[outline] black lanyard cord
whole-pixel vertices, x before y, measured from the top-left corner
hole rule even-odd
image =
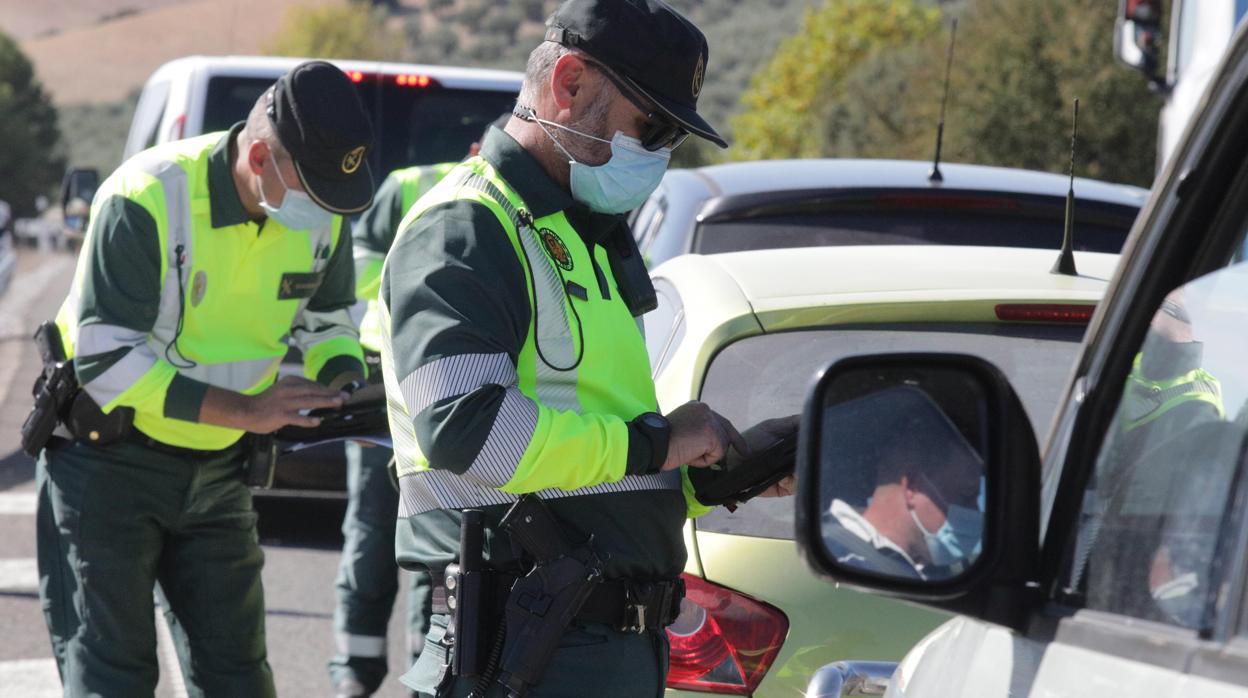
[[[175,259],[179,293],[178,308],[178,319],[176,324],[174,337],[165,349],[165,359],[176,368],[185,369],[191,369],[197,367],[197,363],[185,357],[177,346],[177,342],[183,330],[185,315],[185,292],[182,272],[185,261],[184,245],[180,244],[175,247]],[[171,348],[177,355],[177,359],[170,355]]]

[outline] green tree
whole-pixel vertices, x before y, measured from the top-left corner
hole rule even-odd
[[[405,45],[403,37],[387,25],[385,8],[376,8],[369,2],[353,0],[345,4],[314,7],[293,6],[287,13],[281,29],[264,50],[266,54],[318,58],[331,58],[373,60],[403,60]]]
[[[35,78],[32,65],[15,42],[7,34],[0,33],[0,198],[12,205],[14,216],[27,216],[35,213],[34,200],[38,195],[51,193],[63,175],[65,163],[60,151],[61,139],[56,110],[41,85]]]
[[[808,11],[797,34],[782,43],[771,61],[756,74],[741,99],[745,110],[733,120],[734,142],[732,156],[737,159],[820,156],[827,151],[825,124],[835,117],[846,78],[866,60],[888,49],[918,42],[932,34],[939,25],[939,10],[920,6],[913,0],[829,0],[822,7]]]
[[[945,6],[946,15],[960,18],[946,120],[944,160],[1061,172],[1067,168],[1072,99],[1081,98],[1080,140],[1076,168],[1080,175],[1147,186],[1152,180],[1159,98],[1150,94],[1142,77],[1114,63],[1111,47],[1115,5],[1097,0],[1065,0],[1059,3],[1038,3],[1033,0],[970,0]],[[852,3],[834,0],[808,18],[802,32],[786,41],[771,64],[761,71],[743,101],[748,110],[739,120],[753,130],[737,134],[750,147],[733,153],[739,157],[870,157],[926,159],[932,156],[943,88],[949,22],[913,35],[920,40],[904,43],[876,41],[877,49],[867,53],[846,51],[835,37],[812,31],[810,18],[844,11]],[[857,58],[822,76],[836,83],[820,91],[800,84],[803,79],[784,81],[789,62],[835,54]]]

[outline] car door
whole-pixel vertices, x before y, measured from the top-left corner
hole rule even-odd
[[[1248,696],[1248,463],[1248,242],[1248,134],[1242,127],[1248,117],[1248,36],[1242,31],[1206,98],[1206,106],[1143,213],[1125,252],[1125,263],[1094,323],[1045,456],[1040,578],[1035,581],[1036,605],[1020,632],[961,616],[943,626],[918,645],[903,662],[889,691],[893,696],[1193,696]]]

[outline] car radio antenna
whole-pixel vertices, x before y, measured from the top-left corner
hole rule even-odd
[[[1074,101],[1074,115],[1071,140],[1069,175],[1070,182],[1066,200],[1064,226],[1062,246],[1059,256],[1050,273],[1072,276],[1077,276],[1073,252],[1073,221],[1074,207],[1075,153],[1077,137],[1079,106],[1079,100],[1077,97]]]
[[[956,16],[952,21],[951,35],[947,53],[947,58],[943,92],[933,164],[928,177],[929,182],[936,184],[943,182],[943,175],[940,170],[940,164],[942,151],[946,109],[949,93],[951,69],[956,39],[957,21]]]

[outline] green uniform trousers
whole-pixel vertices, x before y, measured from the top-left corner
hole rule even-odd
[[[541,680],[525,698],[659,698],[664,694],[669,648],[664,630],[652,630],[641,634],[620,632],[601,624],[573,624],[565,632]],[[400,679],[404,684],[422,694],[432,694],[440,698],[466,698],[474,687],[474,682],[450,677],[443,667],[448,661],[448,649],[442,642],[448,617],[434,614],[425,650],[410,671]],[[508,694],[496,681],[485,694],[484,698],[506,698]]]
[[[399,496],[387,470],[393,451],[380,447],[365,448],[349,441],[346,445],[348,504],[342,526],[344,545],[335,584],[336,600],[334,619],[336,654],[328,665],[333,683],[349,678],[359,681],[370,693],[378,689],[387,673],[386,640],[387,629],[398,590],[398,566],[395,559],[395,530]],[[408,606],[408,645],[411,663],[420,654],[429,625],[431,610],[431,577],[427,570],[412,570]]]
[[[266,657],[262,565],[250,492],[243,481],[241,448],[203,455],[175,455],[126,441],[103,449],[76,443],[46,449],[39,460],[37,526],[40,597],[66,696],[152,696],[158,681],[153,595],[156,583],[168,610],[188,692],[192,696],[243,698],[275,696],[275,690]]]

